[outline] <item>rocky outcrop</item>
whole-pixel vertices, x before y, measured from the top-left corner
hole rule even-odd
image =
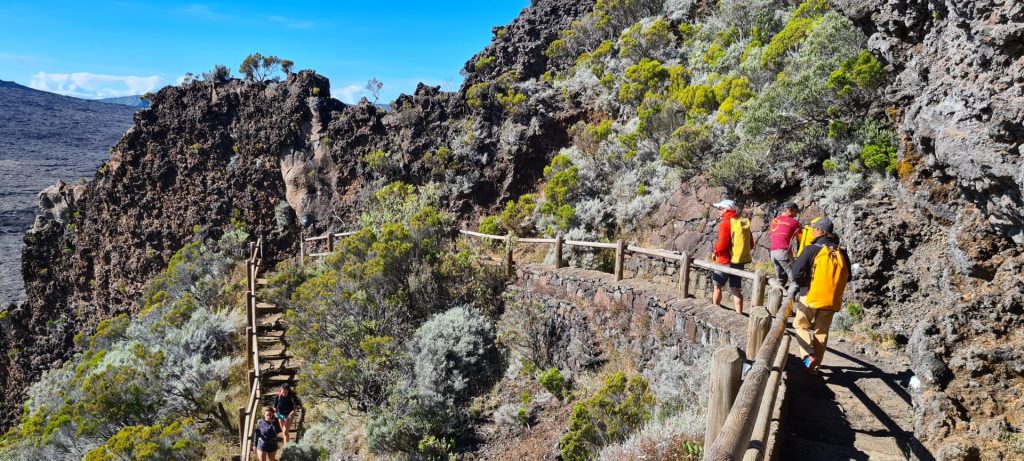
[[[466,63],[463,70],[467,77],[463,85],[463,89],[482,81],[493,81],[506,72],[515,72],[523,79],[538,78],[546,71],[548,58],[545,54],[550,42],[558,38],[559,32],[569,29],[571,22],[587,13],[593,8],[594,0],[555,1],[551,0],[534,0],[510,25],[493,27],[494,38],[491,43]]]
[[[1019,245],[1024,245],[1024,202],[1021,194],[1024,172],[1021,148],[1024,138],[1024,7],[1021,2],[952,0],[944,2],[852,2],[843,9],[871,33],[869,45],[893,65],[899,73],[890,89],[890,96],[905,109],[900,126],[912,141],[932,174],[954,178],[963,195],[986,215],[990,223]]]

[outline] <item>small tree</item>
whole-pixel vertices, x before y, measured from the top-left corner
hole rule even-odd
[[[202,73],[202,80],[210,82],[224,82],[231,78],[231,71],[227,66],[219,64],[214,66],[211,70]]]
[[[279,68],[289,74],[294,63],[289,60],[283,60],[276,56],[264,56],[260,53],[253,53],[245,58],[239,68],[239,72],[244,74],[247,80],[262,82],[270,78]],[[277,76],[272,78],[276,80]]]
[[[292,70],[294,63],[292,60],[284,59],[280,63],[281,69],[285,72],[286,76],[292,76]]]
[[[375,104],[379,98],[381,89],[383,88],[383,83],[375,78],[370,78],[367,83],[365,87],[370,93],[374,99]]]

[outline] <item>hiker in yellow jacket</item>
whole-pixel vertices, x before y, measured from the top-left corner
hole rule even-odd
[[[799,294],[796,305],[796,315],[793,325],[796,331],[802,359],[805,366],[810,374],[816,374],[825,353],[833,314],[841,309],[843,292],[850,278],[850,264],[848,256],[845,251],[839,248],[837,240],[833,233],[833,224],[829,218],[821,218],[812,224],[814,238],[811,244],[803,250],[793,266],[793,275],[799,288]]]

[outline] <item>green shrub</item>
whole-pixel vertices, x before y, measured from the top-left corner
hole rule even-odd
[[[385,177],[395,174],[399,168],[399,162],[396,156],[385,150],[377,149],[366,154],[363,159],[369,169],[376,174]]]
[[[859,157],[865,167],[871,170],[890,172],[895,171],[897,166],[897,158],[896,147],[888,143],[872,143],[863,147]]]
[[[697,171],[703,168],[705,156],[711,148],[711,128],[708,124],[696,125],[684,124],[674,131],[669,141],[662,145],[659,150],[659,155],[664,164],[690,172]]]
[[[305,359],[301,364],[305,396],[327,402],[344,402],[355,411],[374,411],[367,427],[378,447],[412,452],[423,435],[445,436],[452,420],[438,417],[461,404],[457,400],[427,399],[439,395],[458,400],[484,383],[480,376],[499,361],[491,354],[486,364],[453,349],[437,352],[445,347],[473,347],[472,354],[489,354],[493,349],[493,332],[481,342],[469,339],[488,327],[478,314],[452,319],[455,314],[435,316],[456,306],[469,304],[484,312],[493,312],[499,302],[500,280],[489,269],[478,266],[472,253],[457,250],[451,233],[452,217],[439,209],[437,193],[430,188],[418,189],[398,181],[383,187],[368,201],[361,222],[363,229],[336,243],[337,252],[325,259],[322,266],[293,292],[285,316],[296,339],[290,347]],[[399,377],[415,375],[415,383],[398,390]],[[465,372],[464,364],[471,364],[474,375],[463,380],[455,375]],[[449,331],[455,331],[463,341],[453,345]],[[450,358],[445,364],[425,365],[432,359],[440,360]],[[419,366],[434,369],[434,376],[417,370]]]
[[[657,91],[669,77],[670,73],[668,68],[664,67],[660,61],[648,58],[644,58],[639,62],[627,68],[624,73],[625,79],[624,83],[620,86],[618,97],[621,102],[635,104],[640,102],[645,94],[652,90]]]
[[[854,322],[859,322],[864,319],[865,311],[863,307],[856,303],[848,303],[846,307],[846,311]]]
[[[639,22],[626,29],[620,37],[620,44],[619,57],[637,60],[644,58],[653,58],[655,54],[671,45],[674,39],[670,30],[669,23],[663,18],[659,18],[645,28]]]
[[[885,72],[880,63],[870,51],[863,50],[856,56],[846,61],[837,69],[830,74],[828,81],[829,85],[837,89],[839,95],[843,96],[852,92],[854,88],[869,89],[875,89],[881,84],[885,77]]]
[[[710,47],[704,54],[702,58],[704,62],[712,66],[716,65],[721,58],[725,56],[726,50],[737,40],[739,33],[735,27],[731,27],[716,33]]]
[[[601,447],[623,441],[649,419],[655,400],[646,380],[639,376],[626,377],[625,373],[619,372],[607,377],[602,386],[594,395],[574,406],[569,421],[567,433],[561,438],[560,449],[563,461],[585,461],[593,459]]]
[[[508,231],[512,231],[519,235],[527,235],[532,225],[529,221],[535,211],[537,203],[534,194],[524,194],[517,200],[512,200],[506,203],[506,206],[499,216],[502,228]]]
[[[481,82],[471,85],[466,92],[466,101],[469,106],[474,109],[479,110],[483,108],[485,98],[487,97],[490,91],[490,84],[487,82]]]
[[[749,145],[741,146],[721,157],[710,166],[709,173],[712,184],[724,187],[734,193],[750,193],[754,191],[756,183],[764,177],[763,163],[765,159],[764,145]]]
[[[670,92],[670,97],[674,99],[690,117],[699,117],[707,115],[718,109],[719,104],[713,88],[707,84],[696,84],[690,85],[679,86]]]
[[[497,96],[498,104],[507,112],[514,114],[518,114],[523,113],[525,108],[526,108],[527,96],[510,88],[504,93],[499,93]]]
[[[837,164],[836,160],[832,159],[827,159],[823,161],[822,166],[824,171],[829,172],[835,171],[837,168]]]
[[[539,208],[542,215],[553,217],[556,226],[560,229],[568,229],[570,221],[575,215],[575,210],[568,202],[578,185],[579,180],[578,167],[572,164],[567,156],[560,154],[553,158],[551,164],[544,168],[544,175],[547,181],[544,187],[545,203]]]
[[[480,72],[485,70],[495,63],[496,57],[492,56],[482,56],[474,63],[473,67],[476,72]]]
[[[552,367],[540,374],[538,378],[539,381],[544,388],[553,395],[560,399],[564,397],[567,390],[565,387],[565,380],[558,368]]]
[[[762,65],[766,67],[774,67],[778,65],[783,54],[788,51],[799,46],[818,22],[818,19],[830,10],[826,0],[806,0],[795,9],[790,20],[780,32],[774,36],[765,48],[761,57]]]
[[[122,428],[102,445],[87,452],[82,461],[118,461],[128,459],[142,461],[159,461],[171,459],[184,461],[204,459],[204,443],[197,439],[198,434],[194,430],[195,423],[187,418],[164,425],[157,424],[150,426],[137,425]]]
[[[505,232],[498,216],[487,216],[481,219],[479,226],[479,232],[494,235],[504,235]]]
[[[436,150],[427,152],[423,158],[424,163],[436,172],[438,170],[442,170],[452,167],[451,163],[452,157],[450,148],[446,146],[439,146]]]
[[[505,310],[498,324],[498,340],[501,344],[520,356],[520,361],[523,365],[523,371],[529,376],[533,376],[538,368],[549,366],[552,359],[555,339],[549,333],[552,320],[543,304],[538,302],[507,299]]]

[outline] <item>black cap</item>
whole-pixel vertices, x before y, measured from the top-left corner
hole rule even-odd
[[[794,202],[792,201],[787,201],[782,205],[782,209],[785,210],[789,210],[798,211],[799,213],[800,209],[799,206]]]
[[[811,227],[814,228],[820,229],[828,233],[833,233],[833,225],[832,221],[828,218],[823,217],[816,221],[811,224]]]

